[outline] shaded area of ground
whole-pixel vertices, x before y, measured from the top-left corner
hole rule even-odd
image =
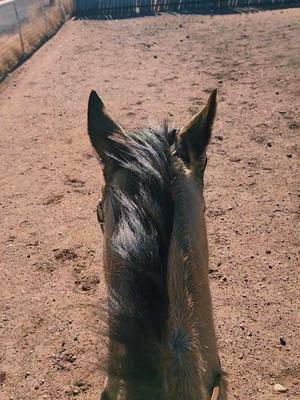
[[[99,169],[86,136],[86,107],[89,90],[96,88],[116,118],[127,128],[153,121],[161,121],[166,115],[177,125],[182,125],[202,106],[212,88],[219,87],[219,109],[215,132],[210,149],[206,183],[208,229],[211,258],[210,271],[220,352],[224,368],[229,372],[230,398],[253,400],[299,399],[299,314],[297,317],[299,279],[296,229],[297,215],[297,142],[299,138],[299,61],[298,45],[300,13],[298,9],[243,15],[215,16],[164,16],[117,21],[70,21],[0,88],[0,111],[1,129],[0,142],[1,218],[0,249],[1,253],[0,330],[0,397],[5,400],[76,399],[82,400],[97,399],[103,380],[100,368],[107,344],[100,337],[99,309],[105,298],[101,251],[102,239],[94,211],[100,193],[101,183]],[[284,394],[274,394],[273,383],[281,383],[289,390]]]

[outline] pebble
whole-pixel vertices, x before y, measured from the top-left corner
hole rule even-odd
[[[282,337],[280,337],[280,344],[284,346],[287,344],[285,339]]]
[[[288,390],[282,385],[277,383],[277,384],[274,385],[274,389],[276,392],[283,393],[284,393]]]

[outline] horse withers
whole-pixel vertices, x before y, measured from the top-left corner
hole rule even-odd
[[[160,128],[142,128],[127,133],[108,114],[102,101],[94,91],[90,93],[88,108],[88,133],[102,165],[105,183],[102,199],[97,208],[99,221],[104,233],[104,269],[108,293],[108,310],[109,346],[107,365],[107,377],[101,400],[226,400],[225,381],[218,355],[209,284],[207,237],[205,221],[205,203],[203,195],[203,178],[207,161],[206,150],[209,143],[216,111],[216,90],[213,90],[203,110],[199,113],[182,129],[170,129],[166,123]]]

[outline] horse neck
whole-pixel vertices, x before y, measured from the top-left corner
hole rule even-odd
[[[208,276],[208,262],[207,239],[204,212],[203,196],[195,184],[179,177],[173,186],[174,212],[173,230],[169,248],[168,271],[169,317],[168,333],[170,353],[170,359],[168,363],[170,386],[176,395],[180,394],[180,398],[194,400],[201,398],[208,398],[216,376],[220,373],[220,369],[212,312],[212,306]]]

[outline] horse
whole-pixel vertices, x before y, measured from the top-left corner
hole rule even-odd
[[[166,121],[161,127],[149,127],[126,132],[121,127],[108,113],[103,102],[95,91],[91,91],[88,103],[88,135],[102,167],[105,184],[103,189],[102,198],[97,207],[97,215],[104,234],[104,274],[107,287],[107,316],[109,343],[106,371],[107,376],[100,400],[226,400],[226,379],[221,367],[218,354],[208,273],[208,246],[205,220],[204,173],[207,162],[206,150],[210,140],[217,107],[217,91],[213,90],[202,111],[197,114],[181,129],[171,129]]]

